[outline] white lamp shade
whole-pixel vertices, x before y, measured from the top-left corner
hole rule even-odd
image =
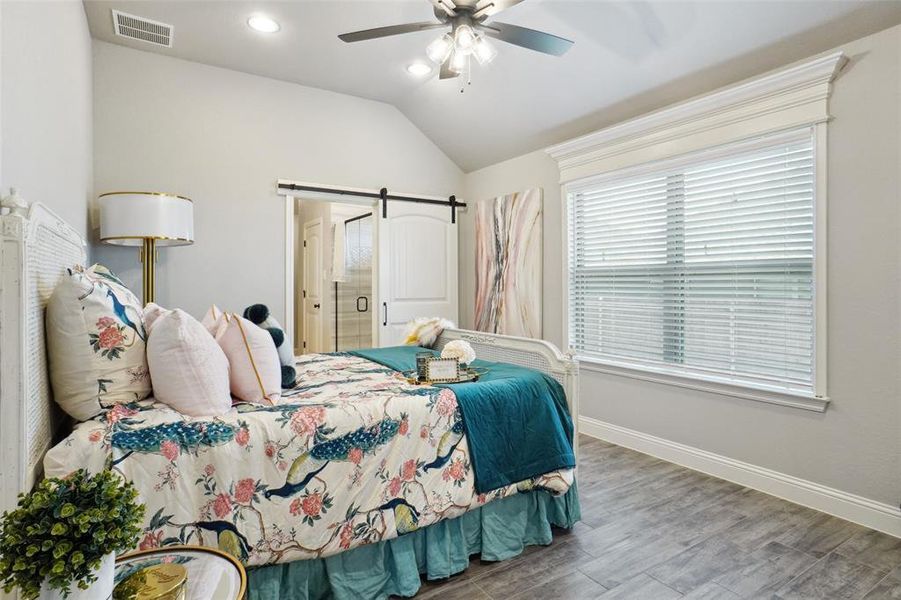
[[[98,199],[100,214],[100,239],[102,243],[129,246],[141,246],[144,239],[155,239],[157,245],[170,246],[191,244],[194,240],[193,221],[193,204],[190,199],[170,194],[145,192],[116,192],[101,195]]]

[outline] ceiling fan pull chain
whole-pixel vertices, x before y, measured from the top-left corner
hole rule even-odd
[[[461,72],[461,75],[465,74],[466,78],[465,84],[463,81],[461,76],[460,89],[460,94],[464,93],[466,87],[472,84],[471,77],[472,70],[471,67],[471,56],[467,56],[465,65],[464,72]]]

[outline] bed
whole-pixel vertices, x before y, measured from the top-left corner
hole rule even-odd
[[[487,490],[478,489],[461,411],[452,387],[412,386],[392,368],[367,358],[346,353],[297,357],[302,382],[277,406],[244,405],[217,419],[190,419],[151,399],[116,407],[92,420],[70,427],[54,408],[47,379],[42,310],[64,268],[85,261],[84,242],[69,226],[39,203],[26,210],[2,217],[2,304],[0,308],[0,410],[4,416],[0,430],[4,456],[17,459],[2,461],[2,509],[13,506],[16,492],[29,489],[40,475],[61,476],[82,465],[95,471],[109,466],[134,482],[148,508],[140,548],[182,543],[219,547],[239,557],[251,570],[251,598],[375,597],[415,594],[421,572],[433,579],[463,570],[473,552],[496,561],[519,553],[526,544],[549,543],[551,525],[569,527],[580,517],[573,468],[559,468]],[[570,414],[577,414],[577,364],[546,342],[459,330],[447,330],[436,340],[435,349],[459,338],[471,343],[481,359],[531,368],[562,390]]]

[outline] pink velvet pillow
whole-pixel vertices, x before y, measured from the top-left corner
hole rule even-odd
[[[229,374],[231,394],[240,400],[247,402],[277,404],[281,393],[281,365],[276,348],[270,333],[236,314],[226,314],[227,323],[218,337],[218,342],[228,359],[230,369]]]

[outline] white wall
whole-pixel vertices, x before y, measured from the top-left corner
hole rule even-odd
[[[592,372],[584,364],[581,373],[581,410],[583,415],[829,486],[897,507],[901,497],[901,290],[901,203],[901,153],[901,112],[898,101],[901,88],[901,28],[896,27],[841,47],[852,61],[834,84],[828,144],[828,385],[832,403],[825,415]],[[544,337],[559,345],[563,336],[561,314],[564,298],[562,288],[561,203],[556,164],[542,153],[532,153],[468,174],[464,188],[467,200],[474,201],[540,184],[545,189]],[[474,258],[471,250],[474,212],[470,210],[461,221],[461,310],[463,326],[472,325]]]
[[[278,178],[378,189],[385,186],[394,191],[442,195],[459,194],[462,178],[460,170],[394,107],[377,102],[143,52],[94,41],[95,150],[95,188],[98,193],[119,190],[169,191],[193,198],[195,210],[195,245],[162,250],[157,273],[157,301],[199,315],[213,302],[235,312],[257,301],[268,304],[278,319],[284,319],[285,206],[275,187]],[[95,246],[95,255],[139,290],[140,268],[135,250]]]
[[[91,41],[82,2],[72,0],[63,2],[3,2],[0,14],[0,101],[0,181],[5,196],[10,186],[16,187],[23,198],[44,203],[83,234],[87,234],[87,214],[93,186],[92,161],[92,74]]]

